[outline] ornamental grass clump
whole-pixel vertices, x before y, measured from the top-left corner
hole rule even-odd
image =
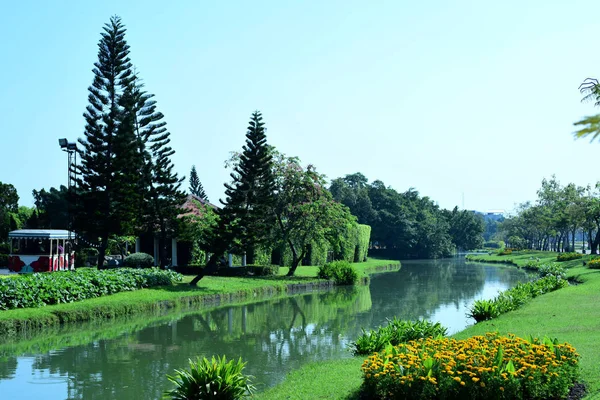
[[[484,336],[475,336],[465,340],[428,338],[388,347],[383,351],[367,358],[362,365],[364,394],[367,398],[390,399],[394,398],[435,399],[553,399],[565,398],[578,378],[578,355],[573,347],[567,343],[559,344],[557,340],[552,341],[547,338],[526,340],[512,335],[500,336],[496,333],[489,333]]]
[[[447,329],[438,322],[434,323],[426,320],[410,321],[399,320],[395,316],[393,320],[388,320],[388,325],[380,327],[376,330],[372,330],[368,331],[362,330],[363,334],[357,338],[355,342],[350,343],[349,347],[353,355],[364,355],[383,350],[388,344],[395,345],[423,338],[438,338],[447,335]]]
[[[175,370],[175,376],[166,376],[170,381],[175,384],[175,388],[165,393],[165,398],[176,400],[212,399],[233,400],[249,396],[255,391],[255,387],[251,383],[252,377],[241,373],[246,365],[240,357],[237,361],[232,360],[227,361],[225,356],[216,358],[213,356],[210,360],[206,358],[202,358],[198,357],[196,361],[189,360],[190,370]]]

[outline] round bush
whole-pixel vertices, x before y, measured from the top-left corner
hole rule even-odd
[[[138,268],[149,268],[154,266],[154,260],[153,256],[149,255],[150,254],[139,252],[141,253],[135,253],[130,255],[125,258],[124,263],[125,267]]]

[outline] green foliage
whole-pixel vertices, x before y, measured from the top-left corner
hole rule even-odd
[[[437,258],[451,255],[454,249],[450,232],[450,225],[446,214],[437,206],[435,202],[427,197],[421,197],[418,192],[411,188],[404,193],[400,193],[378,180],[369,184],[367,178],[359,172],[342,178],[333,179],[330,189],[334,199],[349,207],[351,213],[357,217],[359,223],[371,226],[371,241],[386,249],[394,251],[380,256],[394,258]],[[456,228],[457,233],[470,224],[463,224],[461,228]],[[471,217],[465,214],[466,219]]]
[[[470,250],[480,248],[483,244],[483,234],[485,230],[485,224],[482,216],[471,211],[465,210],[459,211],[457,206],[451,211],[443,210],[449,225],[449,233],[453,243],[457,249],[466,250]]]
[[[538,272],[540,277],[553,276],[557,277],[565,281],[567,277],[566,269],[561,265],[556,263],[548,263],[538,266]]]
[[[6,254],[0,254],[0,268],[6,268],[8,265],[8,255]]]
[[[344,260],[331,262],[319,267],[317,274],[317,277],[321,279],[334,280],[336,285],[354,285],[358,279],[358,274],[354,267],[348,262]]]
[[[10,245],[7,243],[0,243],[0,254],[9,254],[10,252]]]
[[[154,266],[154,257],[146,253],[141,252],[137,253],[134,253],[126,257],[124,261],[124,266],[132,268],[149,268]]]
[[[407,399],[545,399],[565,398],[579,377],[578,355],[573,347],[567,343],[560,344],[557,340],[533,338],[529,341],[509,335],[505,337],[492,332],[482,336],[476,336],[465,340],[445,339],[426,339],[388,347],[383,351],[370,356],[362,365],[364,398]]]
[[[258,276],[277,276],[279,273],[279,266],[277,265],[252,265],[246,267],[247,271],[252,274]]]
[[[354,258],[353,262],[363,262],[367,260],[367,257],[370,240],[371,234],[371,228],[369,225],[359,224],[356,229],[356,246]]]
[[[84,248],[77,250],[75,256],[75,266],[78,267],[85,267],[87,262],[88,262],[88,258],[93,257],[97,257],[99,253],[97,249],[95,248]]]
[[[256,110],[251,117],[246,135],[246,141],[242,152],[234,154],[230,163],[233,164],[232,181],[225,184],[225,196],[224,207],[219,210],[219,236],[215,242],[215,246],[222,250],[214,252],[219,253],[236,246],[240,252],[258,246],[270,244],[272,230],[275,223],[273,216],[274,189],[273,166],[272,156],[267,142],[266,131],[261,113]]]
[[[561,253],[557,255],[557,261],[561,262],[566,261],[574,260],[575,259],[579,259],[583,257],[583,255],[579,253],[572,252],[568,252],[566,253]]]
[[[502,241],[486,241],[483,245],[484,248],[496,249],[500,249],[505,247],[505,243]]]
[[[362,335],[357,338],[355,342],[352,342],[349,346],[353,355],[366,355],[381,351],[388,345],[396,345],[410,341],[425,338],[438,338],[447,335],[447,328],[443,327],[439,322],[434,323],[426,320],[409,321],[399,320],[395,316],[393,320],[387,320],[388,324],[375,330],[366,331],[364,328]]]
[[[190,172],[189,183],[190,184],[189,189],[190,193],[205,201],[208,201],[208,198],[198,176],[195,165],[193,164]]]
[[[587,264],[588,268],[593,269],[600,269],[600,258],[594,258],[596,259],[591,259]]]
[[[492,319],[502,314],[519,308],[531,299],[543,294],[568,286],[568,282],[564,277],[564,272],[559,268],[553,266],[549,266],[544,269],[545,276],[534,281],[518,284],[514,287],[500,293],[497,297],[492,300],[476,300],[470,310],[468,316],[473,318],[478,322]]]
[[[513,251],[512,249],[502,249],[496,253],[499,256],[511,255]]]
[[[72,271],[63,271],[44,274],[42,273],[16,276],[9,279],[0,279],[0,310],[5,310],[19,308],[39,307],[52,304],[67,303],[103,296],[125,291],[131,291],[143,288],[168,285],[172,285],[172,281],[180,281],[182,276],[174,272],[155,268],[141,270],[125,268],[110,270],[82,269]]]
[[[61,185],[58,189],[51,187],[47,192],[44,188],[39,191],[35,190],[32,192],[36,209],[35,215],[32,215],[29,222],[31,228],[46,229],[67,229],[68,225],[69,212],[69,198],[67,186]]]
[[[5,184],[0,181],[0,240],[4,241],[7,236],[9,231],[16,228],[15,224],[12,222],[14,214],[18,213],[18,205],[19,197],[15,187],[11,184]]]
[[[243,374],[242,372],[246,364],[241,359],[227,361],[225,356],[215,358],[214,355],[210,360],[204,357],[200,358],[198,357],[196,361],[189,360],[190,370],[175,370],[175,376],[168,376],[168,379],[177,387],[165,393],[165,397],[175,400],[208,399],[236,400],[245,397],[251,396],[255,389],[251,382],[252,377]]]
[[[315,266],[319,266],[324,265],[327,261],[328,253],[330,248],[330,244],[325,240],[321,241],[315,241],[311,242],[310,246],[309,257],[309,265]]]

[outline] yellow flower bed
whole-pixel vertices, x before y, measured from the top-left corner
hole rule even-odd
[[[388,347],[385,351],[374,354],[365,360],[362,367],[364,383],[363,387],[367,395],[382,399],[401,398],[472,399],[542,399],[566,397],[578,376],[578,354],[569,343],[560,344],[556,341],[534,339],[527,340],[513,336],[500,336],[494,333],[489,333],[484,336],[475,336],[466,340],[444,339],[425,339]]]

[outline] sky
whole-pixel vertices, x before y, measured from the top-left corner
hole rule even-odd
[[[586,77],[600,77],[599,28],[595,17],[600,10],[599,1],[462,1],[183,1],[0,1],[0,181],[15,185],[22,205],[33,206],[32,190],[67,185],[67,156],[58,146],[59,137],[73,141],[83,136],[85,107],[102,28],[114,14],[120,16],[127,29],[126,39],[131,48],[130,58],[149,92],[153,93],[171,134],[176,172],[187,177],[193,164],[212,203],[223,197],[230,171],[223,166],[230,152],[242,149],[251,112],[261,110],[267,129],[267,141],[288,156],[297,156],[331,179],[361,171],[370,181],[379,180],[401,192],[413,188],[445,208],[510,211],[519,203],[534,199],[543,179],[555,175],[562,184],[594,185],[600,178],[596,164],[600,143],[573,139],[574,121],[600,112],[592,103],[582,103],[578,87]]]

